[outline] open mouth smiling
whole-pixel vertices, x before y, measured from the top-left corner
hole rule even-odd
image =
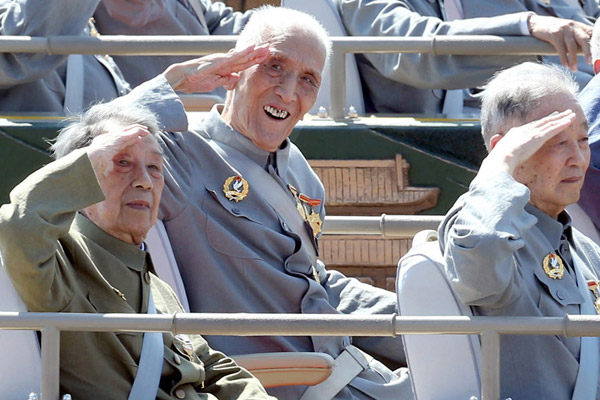
[[[275,119],[282,120],[286,118],[289,114],[289,112],[285,110],[280,110],[268,105],[263,108],[266,113],[271,117]]]

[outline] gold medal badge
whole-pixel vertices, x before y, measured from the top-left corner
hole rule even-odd
[[[562,279],[565,269],[564,264],[561,258],[557,255],[553,253],[549,253],[544,259],[542,265],[545,273],[552,279]]]
[[[588,287],[591,291],[594,296],[594,304],[597,314],[600,314],[600,292],[599,285],[598,281],[590,280],[588,280],[587,283]]]
[[[223,187],[223,191],[227,199],[232,200],[238,202],[244,199],[248,195],[249,189],[249,184],[245,179],[240,176],[231,176],[225,180]]]

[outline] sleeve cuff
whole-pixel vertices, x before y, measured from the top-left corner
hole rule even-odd
[[[520,31],[523,36],[530,36],[531,34],[530,30],[529,29],[528,21],[530,17],[534,13],[521,13],[520,17],[519,24]]]

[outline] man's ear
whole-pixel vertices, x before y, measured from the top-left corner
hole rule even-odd
[[[499,134],[497,134],[493,136],[492,137],[490,140],[490,147],[489,151],[493,150],[496,145],[503,137],[503,135]]]
[[[593,62],[594,72],[596,74],[598,74],[600,71],[600,59],[598,59]]]

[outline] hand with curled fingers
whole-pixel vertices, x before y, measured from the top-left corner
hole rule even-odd
[[[140,142],[141,139],[149,135],[150,131],[144,126],[136,124],[124,128],[111,130],[94,138],[91,143],[86,149],[87,154],[90,160],[95,173],[97,177],[108,175],[114,168],[114,158],[125,149]]]
[[[536,153],[546,142],[566,129],[576,119],[576,114],[571,110],[566,110],[560,113],[555,112],[545,117],[511,129],[504,136],[496,135],[491,139],[492,149],[482,164],[482,168],[492,168],[496,169],[500,168],[512,176],[514,176],[514,171]]]
[[[196,93],[209,92],[221,86],[228,90],[232,88],[239,79],[238,73],[251,67],[265,60],[269,54],[269,48],[267,44],[257,46],[252,45],[242,50],[233,49],[226,53],[218,53],[180,63],[174,64],[168,67],[163,74],[174,90],[185,93]]]
[[[588,64],[591,64],[591,52],[589,43],[593,30],[593,26],[567,19],[556,18],[549,16],[540,16],[532,13],[528,20],[528,26],[532,36],[549,43],[556,49],[560,60],[563,66],[569,68],[573,71],[577,71],[577,56],[579,51],[582,51]]]

